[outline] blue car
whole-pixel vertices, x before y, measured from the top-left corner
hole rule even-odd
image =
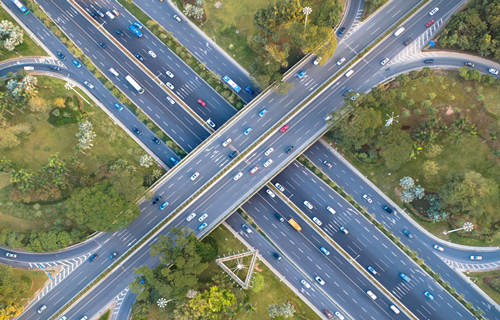
[[[254,128],[249,127],[244,131],[244,135],[248,135],[253,129]]]
[[[340,38],[344,33],[346,28],[344,27],[342,27],[338,29],[337,34]]]
[[[408,238],[412,239],[413,237],[413,236],[410,232],[409,230],[405,229],[402,230],[403,234],[405,234]]]
[[[264,107],[259,113],[259,117],[263,117],[267,111],[266,107],[265,109]]]
[[[92,262],[94,259],[95,261],[95,259],[98,255],[95,253],[91,255],[88,259],[89,262]]]
[[[136,135],[142,135],[142,131],[135,127],[133,127],[132,130]]]
[[[167,203],[166,201],[162,203],[159,207],[160,211],[161,210],[165,209],[168,205],[168,201]]]
[[[408,283],[410,282],[410,278],[404,273],[400,273],[399,275],[404,281]]]
[[[170,157],[169,160],[173,165],[175,165],[179,162],[176,158],[172,157]]]
[[[160,140],[156,137],[153,137],[152,140],[155,144],[160,144]]]
[[[207,223],[202,223],[202,224],[198,226],[197,230],[200,231],[207,227]]]
[[[299,79],[303,78],[306,73],[306,70],[302,70],[297,74],[297,78]]]
[[[137,22],[135,22],[132,24],[138,28],[138,29],[142,29],[144,27],[142,25]]]
[[[82,66],[80,62],[76,59],[73,59],[72,61],[74,65],[78,68],[81,68]]]
[[[330,253],[325,247],[320,247],[320,249],[324,254],[328,256]]]
[[[113,258],[117,256],[117,252],[112,252],[109,257],[111,259],[109,260],[115,259]]]
[[[106,49],[106,44],[103,42],[99,42],[100,47],[104,49]]]
[[[433,300],[434,300],[434,296],[428,291],[425,291],[424,294],[428,299]]]
[[[57,51],[56,54],[59,59],[64,60],[65,58],[65,56],[61,53],[63,52]]]
[[[121,104],[115,103],[114,105],[116,109],[120,111],[123,110],[123,106],[119,105]]]
[[[254,93],[253,89],[249,86],[247,86],[246,88],[245,86],[245,91],[251,95],[255,94]]]
[[[374,275],[378,274],[377,273],[375,269],[371,266],[367,266],[367,270]]]

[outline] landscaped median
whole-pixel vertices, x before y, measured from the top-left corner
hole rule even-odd
[[[321,168],[318,167],[303,155],[298,158],[298,161],[340,195],[361,213],[387,237],[394,243],[408,256],[429,275],[435,280],[450,294],[475,316],[479,319],[483,319],[481,310],[475,309],[471,303],[465,300],[464,295],[458,295],[456,291],[449,283],[442,280],[440,275],[436,273],[428,266],[424,262],[422,258],[419,258],[417,253],[402,243],[399,238],[395,236],[392,232],[386,229],[384,225],[380,223],[361,206],[348,194],[325,174],[322,172]]]

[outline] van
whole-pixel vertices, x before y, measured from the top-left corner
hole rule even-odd
[[[119,75],[119,73],[113,68],[109,68],[108,71],[116,77],[120,76]]]
[[[110,11],[106,11],[106,13],[105,13],[109,18],[113,20],[115,17],[115,15]]]
[[[345,73],[345,77],[347,77],[347,78],[351,76],[354,72],[354,70],[350,69],[352,70],[350,70]]]
[[[401,27],[399,28],[395,31],[393,35],[396,37],[397,37],[402,34],[405,30],[405,28],[403,27]]]
[[[29,71],[35,70],[34,69],[34,67],[32,66],[24,66],[24,70]]]

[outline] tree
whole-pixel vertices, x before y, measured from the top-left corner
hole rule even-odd
[[[140,165],[146,168],[148,168],[154,164],[154,161],[152,157],[148,154],[145,154],[141,156],[139,160]]]
[[[29,105],[30,111],[37,113],[47,112],[48,106],[47,102],[44,98],[37,96],[32,96],[29,101]]]
[[[405,163],[410,159],[410,156],[413,149],[413,142],[408,132],[399,130],[399,128],[390,128],[380,136],[377,141],[377,145],[380,149],[379,154],[385,159],[385,163],[386,167],[390,170],[397,170]]]
[[[79,123],[79,132],[74,136],[78,137],[79,141],[77,148],[81,150],[85,150],[90,148],[94,145],[92,143],[96,136],[96,134],[93,129],[93,126],[91,122],[87,120],[85,120]]]
[[[189,301],[189,307],[193,310],[194,314],[199,314],[200,316],[192,319],[220,319],[228,315],[233,315],[236,310],[236,297],[230,290],[216,286],[211,286],[210,289],[205,291]]]
[[[342,136],[342,143],[354,149],[359,149],[364,145],[372,142],[378,131],[383,125],[382,113],[380,111],[370,107],[365,108],[361,108],[347,119],[340,121],[339,126],[339,130]]]
[[[20,27],[15,25],[11,22],[7,20],[2,20],[0,23],[0,47],[1,47],[8,51],[13,51],[17,45],[22,44],[23,40],[23,32]]]
[[[400,179],[400,186],[401,186],[403,190],[408,190],[414,187],[415,183],[414,184],[414,179],[408,176],[406,176]]]
[[[17,136],[12,128],[6,127],[8,128],[0,128],[0,149],[5,149],[12,148],[18,146],[21,142]]]
[[[431,179],[436,176],[439,171],[439,167],[436,161],[432,160],[426,160],[428,161],[424,161],[422,168],[424,175],[425,178],[427,179]]]

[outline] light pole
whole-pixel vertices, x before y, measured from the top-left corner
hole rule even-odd
[[[450,233],[462,230],[464,230],[468,232],[470,232],[472,231],[474,227],[472,223],[470,222],[465,222],[463,226],[460,228],[455,229],[447,231],[443,231],[443,234],[446,235]]]
[[[304,31],[305,31],[307,24],[308,15],[312,13],[312,8],[307,6],[302,9],[303,15],[304,13],[306,17],[305,20],[305,24]]]

